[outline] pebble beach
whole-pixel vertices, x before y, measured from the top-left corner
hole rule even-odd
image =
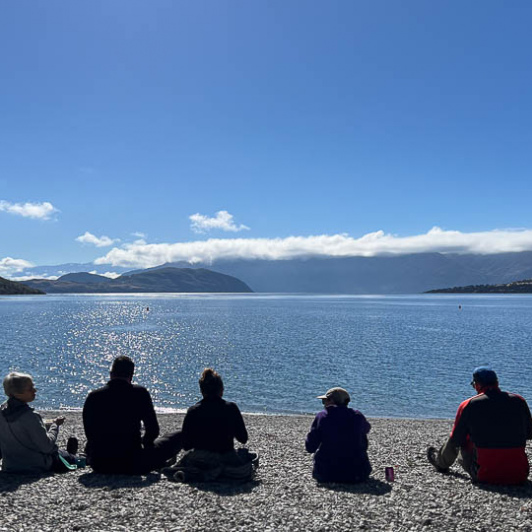
[[[491,487],[473,484],[456,464],[447,475],[438,473],[427,463],[425,455],[427,445],[443,443],[451,428],[451,420],[370,419],[372,426],[369,451],[373,472],[368,482],[358,485],[318,485],[312,477],[312,456],[304,451],[304,439],[314,416],[288,416],[244,415],[250,436],[249,449],[259,453],[260,466],[253,481],[245,484],[212,483],[191,485],[172,482],[158,471],[145,476],[98,475],[87,468],[65,474],[34,477],[0,474],[0,531],[266,531],[336,531],[353,530],[386,531],[428,530],[465,531],[532,530],[532,482],[518,487]],[[76,435],[85,445],[80,413],[60,412],[67,418],[60,432],[59,444],[64,447],[68,436]],[[161,432],[180,429],[183,414],[159,415]],[[386,482],[384,469],[388,466],[394,466],[395,482]],[[44,417],[53,417],[47,411]]]

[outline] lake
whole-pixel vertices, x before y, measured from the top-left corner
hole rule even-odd
[[[122,294],[118,295],[61,295],[0,297],[0,371],[3,376],[13,369],[31,373],[39,390],[34,406],[38,409],[80,409],[88,392],[107,381],[110,362],[118,355],[130,355],[136,363],[136,382],[149,388],[158,411],[183,410],[200,399],[197,380],[203,368],[212,366],[223,375],[226,399],[237,402],[243,412],[272,413],[311,413],[322,409],[317,396],[333,386],[342,386],[350,392],[353,406],[369,416],[422,418],[453,417],[460,401],[474,393],[469,384],[473,367],[489,363],[498,373],[502,388],[532,399],[530,366],[532,295],[315,296],[263,294],[228,295],[182,294]]]

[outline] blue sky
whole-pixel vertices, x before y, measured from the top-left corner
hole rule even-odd
[[[94,261],[104,266],[152,266],[164,261],[243,256],[277,258],[317,254],[345,256],[424,251],[493,252],[532,249],[532,141],[532,4],[528,1],[501,2],[355,1],[274,0],[251,2],[234,0],[29,2],[25,0],[0,4],[0,275],[15,277],[25,266]]]

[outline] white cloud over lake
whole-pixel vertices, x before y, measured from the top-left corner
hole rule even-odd
[[[233,220],[234,217],[227,211],[223,210],[217,212],[214,217],[210,217],[197,213],[188,217],[191,221],[191,228],[194,232],[201,233],[213,230],[220,230],[230,232],[238,232],[244,230],[249,230],[249,227],[242,224],[236,225]]]
[[[87,231],[82,235],[77,237],[75,240],[81,243],[94,245],[97,247],[108,247],[119,241],[119,239],[111,239],[110,237],[103,235],[100,238]]]
[[[50,202],[34,203],[29,202],[23,203],[12,203],[4,200],[0,200],[0,211],[7,212],[7,213],[29,218],[46,220],[50,219],[54,213],[59,212]]]
[[[176,261],[205,262],[222,259],[261,259],[278,260],[311,257],[369,257],[383,255],[397,255],[428,252],[489,254],[532,250],[532,230],[527,229],[511,230],[497,230],[467,233],[434,227],[427,233],[409,236],[399,236],[378,231],[355,238],[347,234],[305,236],[295,236],[283,238],[246,239],[242,238],[226,239],[209,239],[200,241],[150,244],[143,241],[139,241],[114,248],[104,256],[94,260],[95,264],[110,264],[114,266],[133,267],[152,267],[163,263]]]
[[[6,257],[0,260],[0,276],[9,276],[15,273],[20,272],[27,268],[33,267],[35,265],[27,260],[21,259],[15,259],[10,257]]]
[[[111,279],[115,279],[121,276],[121,274],[115,272],[111,272],[99,273],[98,271],[94,270],[93,270],[89,272],[88,273],[101,276],[110,278]]]
[[[35,279],[46,280],[57,280],[59,277],[59,275],[36,274],[31,274],[33,275],[14,276],[9,279],[11,280],[21,282]]]

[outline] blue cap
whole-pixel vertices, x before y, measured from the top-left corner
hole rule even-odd
[[[498,383],[498,379],[497,375],[495,371],[489,367],[485,366],[481,366],[474,369],[473,374],[473,381],[478,384],[482,386],[495,385]]]

